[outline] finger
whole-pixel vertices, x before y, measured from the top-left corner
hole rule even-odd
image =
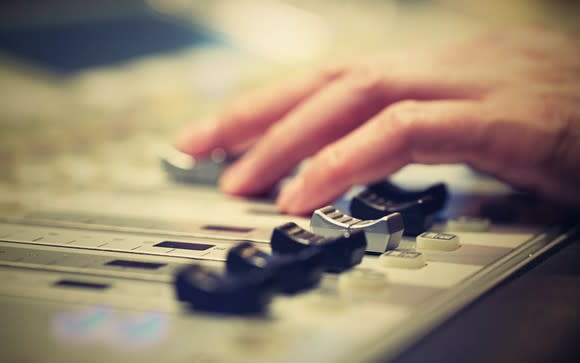
[[[409,69],[409,65],[396,61],[382,63],[383,67],[364,65],[349,69],[347,74],[331,83],[306,100],[268,131],[249,153],[224,175],[221,181],[221,188],[228,193],[242,195],[262,193],[284,176],[302,160],[318,151],[325,145],[343,136],[374,115],[390,103],[403,99],[438,99],[473,98],[479,95],[480,90],[468,84],[458,84],[443,74],[435,75],[430,72],[416,72]],[[388,65],[389,74],[385,74],[384,67]]]
[[[381,77],[370,74],[363,75],[349,75],[335,81],[318,92],[273,126],[242,159],[225,173],[220,183],[223,190],[233,194],[258,194],[268,189],[306,157],[311,155],[328,143],[333,141],[349,132],[365,120],[371,117],[383,107],[383,93]]]
[[[296,177],[280,194],[277,204],[282,211],[293,214],[303,214],[330,202],[354,185],[373,182],[395,172],[410,162],[429,163],[446,163],[463,162],[482,144],[481,138],[485,136],[485,123],[482,118],[482,107],[478,101],[458,100],[425,102],[407,101],[394,104],[386,109],[352,133],[325,148],[315,155],[303,172]]]
[[[263,132],[274,122],[281,118],[303,100],[309,97],[323,86],[340,76],[343,72],[341,67],[337,66],[297,78],[259,90],[235,102],[224,114],[214,121],[207,121],[201,124],[196,122],[189,125],[179,132],[176,142],[176,148],[182,152],[196,156],[206,155],[216,148],[221,148],[227,151],[235,150],[241,144]]]

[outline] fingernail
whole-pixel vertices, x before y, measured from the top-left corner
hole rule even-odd
[[[231,194],[238,194],[242,190],[243,186],[247,179],[248,171],[247,161],[241,160],[236,163],[228,168],[222,175],[219,181],[220,188],[225,192]]]
[[[302,176],[298,175],[283,188],[277,200],[276,204],[279,209],[283,211],[288,211],[289,208],[297,203],[300,203],[301,195],[303,189],[304,181]]]
[[[175,147],[180,151],[191,154],[203,153],[209,151],[211,141],[215,131],[216,123],[212,122],[205,122],[203,123],[190,125],[182,129],[177,135],[175,139]]]

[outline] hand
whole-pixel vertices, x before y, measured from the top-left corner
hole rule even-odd
[[[219,185],[225,192],[237,195],[252,195],[266,191],[305,158],[311,157],[310,162],[280,193],[277,203],[279,210],[293,214],[304,214],[331,201],[353,185],[372,182],[385,177],[410,163],[465,163],[478,170],[495,176],[517,187],[532,191],[550,199],[580,205],[580,37],[534,29],[524,29],[490,34],[444,49],[433,49],[419,53],[394,54],[327,69],[265,89],[236,103],[214,122],[184,130],[177,143],[178,149],[195,156],[204,156],[217,147],[232,153],[247,149],[245,155],[223,175]]]

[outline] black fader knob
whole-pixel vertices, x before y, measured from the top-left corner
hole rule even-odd
[[[275,290],[273,275],[260,272],[249,273],[242,276],[221,275],[201,265],[191,265],[181,269],[176,273],[174,283],[177,297],[180,301],[188,303],[193,310],[216,313],[240,315],[263,313],[273,297]]]
[[[351,216],[365,220],[370,220],[379,219],[387,215],[394,213],[399,213],[403,216],[404,232],[405,235],[415,236],[423,232],[432,225],[433,215],[429,208],[424,208],[425,203],[426,205],[432,197],[426,196],[416,200],[407,202],[395,202],[387,200],[375,193],[369,190],[365,190],[358,194],[351,201],[350,206]]]
[[[404,189],[396,185],[389,181],[385,180],[368,186],[369,190],[377,194],[387,200],[395,202],[410,202],[422,199],[424,200],[423,208],[429,213],[433,214],[443,209],[447,203],[448,197],[448,190],[445,184],[439,183],[433,185],[423,190],[410,190]]]
[[[274,229],[271,238],[271,247],[274,252],[281,255],[290,254],[298,254],[307,249],[316,248],[320,249],[323,253],[325,262],[325,270],[328,272],[340,272],[348,269],[358,264],[362,261],[367,244],[366,238],[363,231],[346,232],[341,235],[334,237],[325,237],[318,235],[312,233],[291,222]]]
[[[315,287],[320,283],[325,266],[325,260],[322,250],[314,248],[304,250],[296,254],[288,255],[271,255],[264,252],[259,249],[253,244],[249,242],[243,242],[230,249],[227,256],[226,265],[227,272],[233,275],[237,275],[249,273],[257,271],[263,271],[267,273],[273,273],[277,289],[282,293],[287,294],[295,294]]]

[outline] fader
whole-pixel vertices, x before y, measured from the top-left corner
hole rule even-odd
[[[436,213],[444,208],[448,198],[448,192],[446,184],[440,183],[434,184],[423,190],[410,190],[404,189],[387,180],[382,181],[368,186],[369,190],[377,194],[383,198],[395,202],[410,202],[424,198],[429,197],[428,201],[424,207],[429,213]]]
[[[403,216],[404,234],[414,236],[420,234],[431,226],[433,221],[433,205],[436,203],[431,203],[434,198],[428,195],[412,201],[397,202],[387,200],[379,195],[369,190],[365,190],[352,199],[350,205],[350,210],[353,217],[368,220],[377,219],[393,213],[399,213]]]
[[[314,234],[300,227],[294,223],[288,223],[274,229],[271,240],[271,247],[274,252],[280,254],[297,254],[307,249],[315,248],[323,251],[325,262],[325,268],[327,272],[340,272],[348,269],[358,264],[362,261],[367,244],[363,231],[346,232],[339,236],[331,237],[325,237]]]
[[[314,248],[304,250],[299,253],[291,255],[270,255],[264,252],[250,242],[242,242],[229,250],[226,262],[226,269],[229,274],[236,275],[241,275],[257,271],[263,271],[267,273],[272,273],[276,282],[276,287],[281,293],[290,294],[295,294],[312,288],[318,285],[322,277],[324,269],[324,257],[322,250]]]
[[[199,160],[189,155],[180,152],[172,148],[168,148],[161,157],[161,165],[171,180],[181,183],[215,185],[220,176],[227,167],[232,164],[235,159],[228,156],[223,150],[219,149],[214,150],[209,158]]]
[[[193,310],[216,313],[233,314],[256,314],[263,313],[274,295],[275,287],[274,274],[262,271],[251,271],[241,275],[221,275],[201,265],[195,264],[183,268],[177,272],[174,283],[177,297],[180,301],[187,303]]]
[[[403,219],[399,213],[394,213],[387,215],[375,220],[362,220],[346,215],[342,213],[332,206],[326,206],[315,211],[312,215],[310,225],[313,232],[323,236],[333,237],[346,232],[357,231],[359,230],[364,231],[367,241],[367,252],[381,253],[398,247],[403,233]]]

